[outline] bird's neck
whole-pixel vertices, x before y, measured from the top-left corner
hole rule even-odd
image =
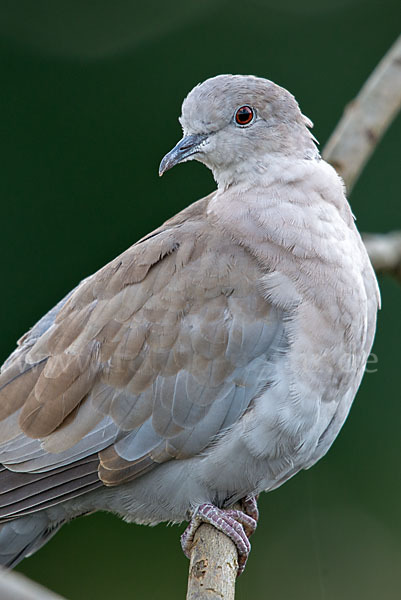
[[[236,181],[227,186],[222,179],[214,196],[209,203],[208,210],[210,216],[218,226],[230,233],[244,246],[255,245],[255,255],[266,247],[267,255],[272,250],[265,245],[272,242],[288,249],[304,243],[303,238],[308,230],[315,227],[317,236],[321,234],[321,229],[328,230],[334,226],[340,230],[345,225],[354,230],[353,216],[344,194],[342,182],[332,167],[322,160],[312,159],[298,159],[282,157],[278,160],[272,160],[267,168],[247,170],[247,177],[240,172]]]
[[[227,166],[220,165],[211,167],[219,192],[223,192],[231,188],[253,189],[260,186],[263,187],[269,186],[278,181],[288,180],[289,183],[297,174],[300,169],[303,171],[305,166],[312,162],[316,164],[320,161],[320,156],[317,149],[314,145],[307,149],[287,156],[281,153],[275,154],[257,155]]]

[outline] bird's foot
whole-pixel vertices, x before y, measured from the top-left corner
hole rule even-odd
[[[210,503],[201,504],[194,512],[188,526],[181,537],[181,545],[185,554],[189,559],[193,543],[195,532],[202,523],[209,523],[229,537],[236,546],[238,554],[238,576],[244,571],[251,547],[250,543],[248,538],[254,533],[257,525],[258,511],[255,497],[249,496],[241,501],[245,511],[233,509],[221,509]]]
[[[243,512],[254,519],[257,524],[259,517],[259,512],[257,502],[259,495],[253,496],[255,495],[249,495],[244,498],[240,501],[243,508]]]

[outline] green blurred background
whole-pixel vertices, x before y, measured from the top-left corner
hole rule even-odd
[[[270,78],[294,92],[305,114],[315,122],[315,134],[323,145],[343,110],[399,33],[401,16],[399,0],[249,0],[245,1],[207,0],[195,3],[184,0],[111,1],[44,0],[2,0],[0,7],[0,176],[2,281],[0,358],[5,358],[14,347],[15,340],[81,279],[94,271],[180,209],[213,189],[212,175],[198,162],[176,168],[160,180],[157,175],[159,161],[181,136],[177,119],[183,97],[198,82],[217,73],[250,73]],[[237,598],[332,600],[339,599],[397,599],[401,588],[400,370],[399,357],[401,288],[389,278],[381,282],[383,304],[374,351],[378,358],[377,372],[367,374],[348,421],[329,455],[310,471],[302,473],[281,488],[260,498],[261,519],[247,570],[237,584]],[[185,596],[188,563],[180,551],[178,527],[148,528],[125,524],[111,515],[94,515],[65,526],[38,554],[22,563],[19,570],[71,600],[118,598],[177,599]],[[400,118],[384,138],[350,198],[361,231],[386,231],[400,227]]]

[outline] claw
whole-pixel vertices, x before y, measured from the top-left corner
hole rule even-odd
[[[188,526],[181,537],[181,544],[185,554],[189,559],[193,543],[195,533],[201,523],[209,523],[229,537],[236,546],[238,554],[238,576],[243,572],[248,558],[251,547],[248,537],[254,533],[257,525],[257,521],[252,514],[258,516],[255,497],[250,497],[243,500],[245,511],[230,509],[224,510],[217,507],[210,503],[206,503],[199,506],[195,511]]]

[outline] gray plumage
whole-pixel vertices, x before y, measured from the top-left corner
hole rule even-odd
[[[185,138],[162,160],[161,173],[177,163],[196,158],[212,169],[218,189],[181,212],[79,285],[20,340],[18,348],[4,364],[0,377],[0,502],[0,561],[11,566],[40,547],[66,520],[96,510],[108,510],[136,523],[181,522],[200,504],[211,502],[223,508],[246,496],[277,487],[300,470],[311,466],[326,453],[344,422],[359,385],[373,341],[379,297],[376,280],[344,194],[342,182],[331,167],[321,160],[310,132],[311,122],[302,115],[292,94],[269,81],[254,77],[223,75],[195,87],[183,103],[181,120]],[[251,119],[243,124],[236,115],[240,106]]]

